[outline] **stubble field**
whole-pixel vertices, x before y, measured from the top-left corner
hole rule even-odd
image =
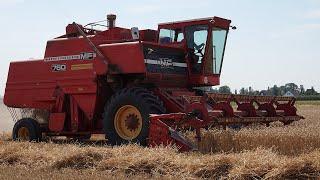
[[[307,118],[286,127],[276,123],[269,127],[245,128],[239,131],[225,130],[211,130],[203,133],[204,139],[199,145],[200,152],[179,153],[173,147],[165,148],[143,148],[136,145],[130,145],[112,148],[100,143],[94,145],[94,141],[83,144],[57,141],[50,141],[39,143],[11,142],[9,133],[0,134],[0,179],[126,179],[130,178],[139,179],[143,178],[168,179],[179,178],[190,179],[205,178],[214,179],[218,178],[225,179],[282,179],[286,178],[313,179],[318,179],[320,175],[320,107],[317,101],[310,103],[300,103],[298,107],[299,113]]]

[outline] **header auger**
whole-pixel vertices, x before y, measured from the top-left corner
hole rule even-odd
[[[5,104],[11,108],[20,108],[25,115],[17,119],[16,112],[11,111],[16,122],[13,131],[13,138],[34,141],[41,141],[42,135],[51,136],[64,136],[81,139],[90,138],[91,134],[105,134],[108,141],[112,146],[132,142],[137,142],[143,145],[153,146],[175,144],[183,151],[196,150],[196,146],[183,137],[180,130],[191,129],[196,130],[196,140],[201,141],[201,130],[210,127],[240,127],[252,124],[263,124],[267,126],[272,122],[279,121],[287,125],[304,117],[297,115],[297,110],[294,106],[295,98],[288,97],[250,96],[212,93],[199,90],[199,87],[205,87],[219,85],[227,37],[230,28],[234,29],[230,20],[214,17],[176,22],[163,23],[159,25],[157,30],[141,30],[134,28],[129,29],[116,27],[115,22],[116,15],[108,15],[108,29],[101,31],[74,23],[67,26],[65,34],[47,42],[45,54],[43,59],[12,62],[10,66],[4,99]],[[90,23],[89,26],[97,26],[97,23]]]

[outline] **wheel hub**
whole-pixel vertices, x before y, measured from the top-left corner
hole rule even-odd
[[[22,140],[23,141],[27,141],[31,138],[29,136],[30,134],[29,129],[25,127],[21,127],[18,131],[18,139]]]
[[[142,117],[140,112],[135,106],[129,105],[125,105],[118,109],[115,115],[114,122],[114,126],[117,133],[122,139],[128,140],[132,140],[138,137],[142,129]]]
[[[134,131],[138,129],[140,124],[139,121],[139,119],[137,115],[135,114],[130,114],[125,121],[125,124],[127,128],[131,131]]]

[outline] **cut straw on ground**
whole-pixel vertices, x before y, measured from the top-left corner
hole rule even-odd
[[[216,179],[315,179],[320,177],[320,125],[319,121],[320,113],[320,106],[308,105],[300,105],[299,111],[306,119],[286,127],[275,123],[270,127],[245,128],[239,131],[227,130],[228,131],[214,130],[203,132],[204,138],[200,145],[200,152],[179,153],[173,147],[145,148],[135,145],[131,145],[116,147],[97,145],[90,146],[76,143],[54,143],[50,141],[41,143],[10,142],[10,134],[0,134],[0,179],[46,179],[50,178],[57,179],[103,179],[107,177],[111,179],[147,179],[151,178],[158,179],[164,178],[195,179],[199,178]]]

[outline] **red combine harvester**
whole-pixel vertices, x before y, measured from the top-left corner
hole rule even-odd
[[[286,125],[303,118],[297,114],[297,110],[294,106],[295,99],[290,97],[248,96],[241,95],[219,94],[202,91],[200,87],[206,87],[219,85],[222,65],[227,37],[229,31],[231,20],[215,17],[159,24],[158,30],[140,30],[136,28],[128,29],[115,26],[116,15],[107,15],[109,29],[102,31],[91,28],[100,24],[94,23],[84,26],[74,23],[66,26],[66,34],[48,41],[44,58],[40,60],[28,60],[11,63],[5,91],[4,102],[9,108],[16,123],[13,129],[13,139],[36,141],[41,140],[43,133],[47,136],[65,136],[73,138],[90,138],[91,134],[105,134],[110,144],[115,145],[131,142],[152,146],[174,144],[180,147],[182,151],[196,150],[196,147],[181,135],[180,131],[187,128],[195,130],[197,140],[201,141],[200,130],[212,126],[228,127],[232,125],[267,124],[276,121],[282,122]],[[17,115],[17,110],[21,112],[21,119]],[[232,106],[233,102],[237,107]]]

